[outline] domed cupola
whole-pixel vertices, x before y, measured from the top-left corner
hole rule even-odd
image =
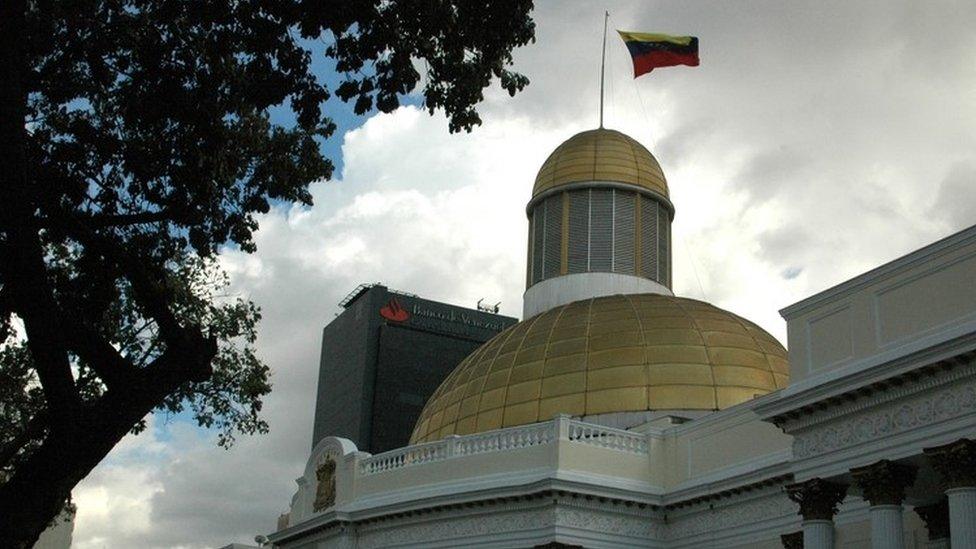
[[[658,162],[644,146],[621,132],[602,128],[577,134],[560,145],[546,160],[537,175],[531,199],[528,204],[529,232],[526,292],[524,298],[524,316],[528,317],[579,299],[616,294],[651,293],[671,295],[670,227],[675,211],[669,199],[666,179]]]

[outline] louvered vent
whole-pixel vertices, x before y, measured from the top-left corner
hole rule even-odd
[[[533,250],[532,257],[532,275],[531,279],[533,284],[542,280],[543,276],[543,263],[544,253],[543,249],[545,232],[544,221],[544,217],[545,203],[543,202],[536,207],[533,211],[533,217],[531,225],[533,230],[532,243]]]
[[[610,272],[645,277],[670,288],[670,213],[666,206],[654,198],[628,190],[601,188],[571,190],[554,194],[537,203],[530,214],[527,286],[567,273]]]
[[[579,190],[569,192],[568,259],[568,273],[579,273],[586,272],[588,267],[588,246],[590,222],[590,209],[589,190]]]
[[[643,277],[659,280],[658,270],[658,242],[657,238],[658,232],[658,203],[645,196],[641,196],[641,240],[642,244],[641,251],[641,273]]]
[[[592,189],[590,197],[590,255],[588,272],[610,272],[612,265],[613,200],[613,191],[609,189]]]
[[[561,193],[550,197],[545,200],[545,228],[544,251],[543,279],[560,275],[562,224],[562,203],[563,199]]]
[[[670,220],[668,214],[660,205],[658,208],[658,231],[659,253],[659,276],[657,280],[667,287],[671,288],[670,255]]]
[[[614,190],[614,230],[613,234],[614,242],[613,272],[628,274],[635,274],[635,206],[636,193]]]

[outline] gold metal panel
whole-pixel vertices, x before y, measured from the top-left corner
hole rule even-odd
[[[630,301],[620,296],[615,295],[604,298],[596,299],[591,302],[590,315],[594,322],[612,319],[613,317],[604,316],[606,313],[614,311],[627,311],[623,314],[630,316],[633,312],[633,307]]]
[[[611,320],[600,322],[594,322],[590,328],[590,335],[594,336],[611,333],[631,331],[635,332],[640,329],[640,325],[636,317],[627,319]]]
[[[573,325],[567,325],[560,323],[552,331],[550,344],[565,340],[585,337],[588,330],[588,324],[585,323]]]
[[[782,347],[779,343],[775,341],[771,341],[763,338],[756,337],[758,344],[763,351],[772,354],[780,354],[782,351]]]
[[[756,397],[766,392],[753,388],[741,387],[721,387],[716,387],[717,399],[719,408],[724,408],[748,401]]]
[[[503,406],[506,391],[506,387],[503,387],[495,389],[489,390],[483,393],[481,399],[479,407],[479,411],[485,411]]]
[[[613,388],[624,387],[642,387],[648,384],[645,379],[645,366],[641,365],[627,366],[594,370],[587,372],[586,386],[588,391],[594,391]]]
[[[640,332],[634,331],[628,332],[617,332],[593,335],[589,336],[589,348],[591,352],[596,351],[627,347],[631,347],[641,343],[641,336]]]
[[[644,356],[644,348],[640,346],[625,348],[621,348],[597,352],[591,352],[588,357],[588,369],[597,369],[625,365],[642,364]]]
[[[429,418],[425,417],[422,415],[419,421],[414,430],[415,434],[412,438],[412,440],[423,439],[428,432],[427,428],[429,423]]]
[[[428,427],[429,431],[435,431],[439,428],[441,424],[441,420],[443,416],[443,410],[439,410],[430,416],[430,421]]]
[[[648,345],[703,345],[703,339],[699,331],[692,329],[658,329],[660,330],[644,331],[644,338]]]
[[[550,376],[542,379],[541,397],[544,398],[564,395],[574,393],[583,393],[586,389],[586,372],[577,372],[567,374]]]
[[[480,413],[477,417],[477,432],[482,432],[500,428],[502,424],[503,412],[504,408],[497,408],[495,409]]]
[[[470,416],[462,419],[457,422],[455,428],[456,429],[454,434],[463,435],[472,434],[477,432],[477,416]]]
[[[542,375],[544,361],[540,360],[528,364],[515,367],[511,372],[509,383],[513,384],[533,379],[539,379]]]
[[[686,409],[709,410],[717,409],[714,386],[688,385],[669,385],[667,386],[648,387],[648,401],[651,409]]]
[[[509,385],[506,398],[506,405],[516,404],[530,400],[538,400],[540,394],[541,380],[537,379],[516,384]]]
[[[538,421],[539,400],[532,400],[530,401],[504,407],[503,422],[504,427],[526,424]]]
[[[533,195],[555,187],[579,181],[608,180],[638,185],[666,196],[668,191],[665,178],[659,164],[647,149],[631,138],[615,130],[597,129],[575,135],[559,146],[542,165],[537,176]]]
[[[579,371],[583,370],[587,368],[587,356],[581,352],[580,354],[570,355],[560,357],[550,358],[545,361],[543,376],[550,376]]]
[[[713,385],[712,368],[706,364],[657,364],[647,366],[647,385],[652,386],[679,384],[700,385]]]
[[[501,354],[492,361],[489,372],[495,372],[509,368],[514,363],[516,352],[512,351]]]
[[[789,384],[789,374],[774,373],[773,376],[776,383],[777,389],[784,388]]]
[[[670,328],[690,330],[695,330],[696,327],[692,319],[682,316],[653,316],[640,314],[640,322],[644,330],[665,329]]]
[[[578,416],[582,416],[586,410],[585,405],[586,401],[584,393],[577,393],[568,395],[541,399],[539,403],[539,421],[545,421],[550,419],[557,414],[562,413]]]
[[[471,365],[471,374],[470,379],[474,379],[486,375],[489,371],[492,363],[488,361],[484,361],[479,363]]]
[[[529,331],[524,339],[520,348],[520,353],[526,350],[541,346],[544,347],[549,339],[549,334],[551,330],[551,322],[550,325],[539,327]]]
[[[523,364],[527,364],[530,362],[534,362],[537,360],[542,360],[546,355],[546,345],[537,345],[534,347],[520,350],[518,356],[515,357],[515,365]]]
[[[556,413],[581,414],[667,409],[711,410],[736,404],[789,384],[787,354],[772,336],[748,321],[703,302],[661,295],[606,296],[569,304],[523,322],[497,336],[465,359],[435,392],[422,411],[410,441],[434,440],[450,433],[464,434],[549,419]]]
[[[787,375],[789,374],[789,364],[785,357],[771,354],[767,354],[766,357],[767,361],[774,372]]]
[[[716,385],[721,386],[726,385],[747,387],[763,389],[766,392],[775,389],[775,383],[771,371],[756,368],[733,366],[713,366],[713,373]]]
[[[597,414],[625,410],[641,410],[646,409],[648,400],[645,387],[635,387],[617,388],[598,391],[587,391],[586,396],[586,414]]]
[[[463,395],[463,386],[453,388],[445,395],[446,403],[449,405],[458,403],[462,399]]]
[[[463,400],[459,409],[459,417],[465,417],[473,415],[477,413],[479,407],[480,395],[472,396]]]
[[[747,334],[746,329],[736,322],[732,321],[713,320],[700,318],[695,321],[701,331],[723,331],[733,333]]]
[[[679,363],[709,365],[709,358],[706,348],[702,346],[692,345],[657,345],[646,347],[646,357],[645,361],[649,364],[667,364]]]
[[[725,332],[703,332],[705,343],[710,346],[723,347],[730,347],[746,349],[756,349],[756,340],[750,335]]]
[[[483,390],[484,384],[487,378],[486,376],[482,376],[471,381],[469,381],[465,388],[464,395],[466,397],[468,397],[480,394]]]
[[[454,404],[445,408],[443,417],[442,418],[442,424],[453,423],[456,421],[458,414],[459,408],[459,404]]]
[[[709,347],[709,355],[713,364],[730,365],[769,369],[769,364],[764,353],[752,350],[721,347]]]
[[[547,352],[547,357],[563,356],[567,355],[585,353],[586,351],[588,342],[586,338],[577,338],[558,341],[554,341],[549,344]]]

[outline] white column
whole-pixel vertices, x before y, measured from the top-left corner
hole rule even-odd
[[[871,541],[873,549],[904,549],[903,518],[902,505],[875,505],[870,507],[871,533]]]
[[[803,545],[804,549],[834,549],[834,528],[833,521],[829,520],[806,520],[802,522],[803,530]]]
[[[976,487],[963,487],[950,489],[945,492],[948,499],[949,511],[950,545],[953,549],[976,549]]]

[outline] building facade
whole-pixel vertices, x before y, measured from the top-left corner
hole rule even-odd
[[[366,451],[381,452],[407,444],[411,430],[427,399],[461,360],[483,343],[517,321],[513,318],[438,302],[391,290],[381,284],[360,286],[342,302],[343,312],[324,328],[312,446],[327,436],[339,436],[349,439]]]
[[[525,317],[469,354],[431,395],[411,429],[409,444],[383,453],[364,452],[347,437],[327,436],[314,446],[290,507],[268,542],[279,548],[392,547],[911,548],[976,548],[976,226],[963,231],[784,309],[790,352],[754,323],[709,304],[675,296],[670,288],[670,222],[673,217],[663,173],[648,151],[630,138],[603,128],[574,136],[555,151],[540,171],[527,211],[530,221]],[[654,232],[644,221],[645,199],[655,207]],[[594,194],[610,190],[610,207],[594,207]]]

